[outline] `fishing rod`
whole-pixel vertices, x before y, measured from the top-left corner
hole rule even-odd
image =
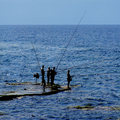
[[[38,59],[35,48],[32,42],[31,42],[33,49],[35,53],[36,58],[39,68],[40,68],[39,60]],[[37,73],[35,74],[31,71],[34,76],[35,77],[36,77],[36,84],[37,82],[37,78],[38,80],[39,74]],[[20,72],[20,77],[22,78],[22,74]],[[23,54],[22,47],[21,49],[21,53]],[[23,71],[24,71],[25,67],[24,67],[22,71]],[[24,56],[25,58],[25,55],[21,55]],[[20,82],[22,82],[22,79],[21,80]],[[25,65],[27,68],[26,64]],[[35,76],[36,74],[37,76]],[[22,72],[22,73],[23,73],[24,72]]]
[[[67,68],[59,70],[58,72],[63,72],[69,69],[69,70],[75,68],[79,68],[80,67],[80,68],[81,69],[86,67],[81,67],[80,66],[82,65],[77,65],[75,66],[74,66]],[[87,65],[87,67],[88,67],[88,66]]]
[[[37,55],[35,48],[32,42],[31,43],[33,48],[33,52],[34,51],[37,62],[39,69],[41,69],[39,61]]]
[[[89,64],[97,64],[98,62],[101,63],[108,61],[109,60],[102,60],[94,62],[93,62],[81,64],[69,67],[70,68],[61,69],[57,72],[63,72],[69,69],[75,68],[83,69],[84,68],[88,68],[96,66],[96,65],[89,66],[91,65]],[[116,67],[114,66],[110,65],[112,66],[108,66],[111,67]],[[101,67],[106,67],[104,66],[103,66]],[[79,68],[79,67],[80,67],[81,68]]]
[[[115,73],[109,72],[111,73],[96,73],[84,74],[80,74],[72,75],[72,77],[83,76],[92,76],[105,75],[120,75],[119,73],[117,73],[119,74]]]
[[[75,29],[72,35],[71,36],[70,40],[68,42],[68,44],[67,44],[61,57],[56,68],[56,72],[63,58],[63,56],[64,56],[67,49],[69,45],[75,34],[78,29],[78,28],[84,17],[85,13],[84,13],[79,22],[78,23],[78,24]]]

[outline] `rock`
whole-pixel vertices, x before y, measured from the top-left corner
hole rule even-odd
[[[87,110],[93,110],[94,108],[95,107],[90,104],[88,104],[84,106],[81,106],[77,105],[79,106],[67,107],[70,108],[74,109]]]
[[[115,107],[103,106],[97,106],[95,107],[91,105],[93,104],[88,104],[84,106],[78,106],[80,105],[76,106],[71,106],[67,108],[71,109],[75,109],[86,110],[99,110],[112,111],[120,111],[120,107],[116,106]]]
[[[6,115],[6,114],[0,111],[0,116],[5,115]]]

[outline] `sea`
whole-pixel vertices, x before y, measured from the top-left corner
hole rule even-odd
[[[46,75],[48,66],[49,68],[56,67],[57,74],[55,78],[55,83],[63,86],[67,86],[67,70],[69,69],[72,77],[71,86],[71,90],[66,91],[51,95],[41,96],[27,96],[17,99],[10,100],[6,101],[0,101],[0,120],[120,120],[120,25],[0,25],[0,94],[4,93],[8,91],[16,91],[19,89],[24,89],[20,86],[11,86],[6,83],[10,83],[35,82],[35,78],[32,76],[36,73],[39,73],[40,75],[38,82],[41,82],[41,77],[40,69],[43,64],[45,67],[45,80],[47,80]],[[85,106],[92,106],[93,109],[78,109]]]

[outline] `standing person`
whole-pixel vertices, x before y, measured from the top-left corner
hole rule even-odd
[[[46,85],[44,77],[45,76],[44,65],[42,65],[41,71],[42,79],[42,84],[44,88]]]
[[[50,67],[48,67],[47,72],[47,83],[49,86],[50,75],[50,71],[51,73]]]
[[[55,67],[53,67],[53,69],[51,71],[51,87],[54,83],[55,75],[58,73],[55,71]]]
[[[52,86],[52,80],[53,82],[52,77],[52,69],[50,69],[50,82]]]
[[[70,88],[69,85],[70,87],[70,81],[72,81],[72,78],[70,74],[70,70],[68,70],[67,73],[67,80],[68,82],[67,87]]]

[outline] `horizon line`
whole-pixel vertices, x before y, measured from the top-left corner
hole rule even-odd
[[[13,26],[11,25],[16,26],[28,26],[29,25],[34,26],[38,25],[39,26],[56,26],[54,25],[58,26],[62,26],[65,25],[63,26],[67,25],[65,26],[69,25],[67,26],[72,25],[78,25],[78,24],[0,24],[0,26]],[[81,25],[120,25],[120,24],[79,24],[79,27]]]

